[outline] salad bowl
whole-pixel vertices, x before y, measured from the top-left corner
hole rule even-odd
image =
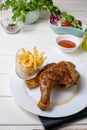
[[[82,22],[82,30],[77,28],[71,27],[63,27],[54,25],[49,22],[49,25],[50,27],[55,33],[60,34],[69,34],[77,36],[82,37],[86,29],[86,25]]]
[[[61,14],[58,14],[54,16],[50,16],[50,20],[49,23],[50,27],[55,33],[62,34],[69,34],[81,37],[81,35],[82,37],[86,29],[86,25],[80,20],[76,19],[75,17],[71,15],[66,12],[61,12]]]

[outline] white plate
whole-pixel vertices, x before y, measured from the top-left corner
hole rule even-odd
[[[34,114],[46,117],[63,117],[71,115],[76,113],[80,111],[86,107],[87,105],[87,74],[85,73],[86,71],[86,67],[79,62],[67,57],[56,54],[49,55],[48,53],[47,57],[48,57],[46,62],[45,62],[46,64],[52,62],[58,62],[64,60],[70,61],[74,63],[76,66],[78,71],[80,72],[81,76],[81,81],[79,86],[73,86],[70,88],[64,91],[55,91],[55,89],[52,93],[51,100],[52,105],[50,110],[44,111],[40,110],[36,105],[39,100],[40,96],[40,92],[39,87],[32,90],[28,89],[27,88],[24,81],[18,77],[17,76],[15,73],[12,74],[10,82],[11,90],[12,94],[16,101],[21,107],[30,112]]]

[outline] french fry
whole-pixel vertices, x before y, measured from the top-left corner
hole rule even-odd
[[[34,48],[34,69],[38,68],[37,67],[37,54],[38,54],[35,46]]]
[[[36,47],[34,47],[34,52],[38,58],[38,51]]]
[[[25,54],[25,49],[24,48],[21,49],[23,54],[24,52]]]
[[[36,47],[36,45],[33,49],[33,53],[28,50],[27,52],[23,47],[22,49],[22,53],[17,56],[18,62],[26,68],[31,68],[36,70],[37,69],[43,64],[46,59],[46,57],[44,57],[44,52],[41,52],[39,55],[39,52]]]

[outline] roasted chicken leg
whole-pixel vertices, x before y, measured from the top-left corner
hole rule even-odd
[[[64,89],[69,87],[74,84],[78,83],[79,79],[80,79],[80,75],[78,71],[76,69],[75,65],[73,63],[64,61],[62,61],[50,67],[46,70],[41,73],[39,77],[40,88],[41,94],[41,98],[37,105],[39,108],[44,109],[44,110],[48,108],[50,103],[50,95],[52,90],[55,85],[57,85],[60,89]]]
[[[29,80],[26,80],[25,82],[27,86],[27,87],[31,88],[38,87],[36,86],[40,85],[41,96],[40,100],[37,105],[39,108],[44,110],[48,108],[50,103],[50,95],[53,88],[56,87],[60,89],[65,89],[69,87],[74,84],[78,83],[80,79],[80,75],[78,71],[76,70],[76,66],[71,62],[66,61],[62,61],[58,63],[52,63],[48,64],[40,70],[36,77]]]

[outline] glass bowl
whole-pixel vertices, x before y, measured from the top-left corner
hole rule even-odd
[[[5,31],[6,32],[10,34],[14,34],[18,32],[19,32],[23,25],[23,23],[21,22],[15,22],[17,21],[13,22],[12,19],[6,18],[1,20],[1,24],[3,28]]]
[[[27,80],[32,78],[36,76],[39,70],[39,68],[34,69],[33,67],[27,67],[26,64],[23,64],[19,62],[18,57],[19,55],[23,54],[23,51],[22,49],[19,49],[16,54],[16,62],[15,67],[16,73],[18,76],[19,77],[22,79]],[[27,49],[26,49],[27,51],[29,50]],[[23,56],[24,56],[25,55],[23,55]],[[26,55],[25,56],[26,58]],[[25,60],[26,60],[26,59],[25,58]]]

